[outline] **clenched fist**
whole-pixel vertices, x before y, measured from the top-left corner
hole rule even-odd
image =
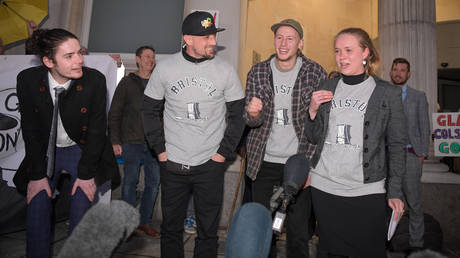
[[[253,97],[249,103],[246,108],[246,110],[250,116],[254,118],[258,116],[262,110],[263,106],[263,105],[262,101],[258,98],[257,97]]]

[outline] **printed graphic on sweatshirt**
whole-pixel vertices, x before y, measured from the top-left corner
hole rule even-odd
[[[290,120],[288,114],[289,114],[289,110],[285,108],[281,108],[283,109],[277,109],[276,111],[276,115],[275,120],[276,118],[276,124],[278,125],[285,126],[290,124]]]
[[[350,145],[351,143],[351,130],[352,126],[347,124],[338,124],[337,127],[336,144],[343,144]]]
[[[330,121],[332,126],[330,128],[331,130],[326,143],[335,145],[339,145],[347,149],[360,149],[362,144],[360,136],[362,133],[362,126],[364,117],[368,104],[368,97],[364,100],[358,96],[339,96],[338,98],[334,98],[331,102],[331,112]]]
[[[200,115],[199,104],[200,103],[194,102],[190,102],[192,103],[187,103],[187,118],[191,120],[207,120],[207,117],[202,118]]]
[[[275,100],[275,125],[282,126],[287,126],[292,124],[290,118],[291,110],[282,106],[286,106],[291,104],[292,99],[292,86],[288,86],[284,84],[275,84],[274,86]]]
[[[353,109],[358,111],[362,113],[365,113],[367,106],[367,102],[363,102],[362,100],[353,98],[337,99],[334,98],[331,102],[332,106],[331,109]]]
[[[283,84],[279,85],[274,85],[274,90],[276,95],[282,95],[291,96],[292,94],[292,86],[288,86]]]
[[[203,90],[206,94],[207,96],[212,97],[216,94],[217,90],[216,88],[211,81],[209,81],[205,78],[188,77],[184,77],[183,79],[178,80],[170,85],[170,89],[173,93],[177,95],[179,94],[183,94],[183,90],[187,88],[197,88]]]

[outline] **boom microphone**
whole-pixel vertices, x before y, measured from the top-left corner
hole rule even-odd
[[[286,215],[287,207],[297,193],[304,185],[308,177],[310,169],[310,163],[304,154],[295,154],[288,159],[284,167],[283,183],[281,187],[275,188],[274,193],[271,198],[270,203],[270,207],[272,212],[276,211],[281,204],[280,211],[276,212],[275,218],[273,222],[273,230],[277,233],[281,233],[282,228]]]
[[[112,256],[114,249],[134,231],[139,224],[140,217],[138,210],[125,202],[119,200],[115,200],[108,204],[105,204],[100,202],[89,209],[64,244],[59,253],[58,258],[94,257],[108,258]]]

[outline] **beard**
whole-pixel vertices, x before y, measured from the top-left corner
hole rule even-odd
[[[210,59],[214,58],[215,54],[215,50],[213,46],[212,49],[208,51],[208,46],[206,49],[205,47],[205,52],[204,57],[208,59]]]
[[[201,50],[201,51],[194,47],[192,47],[193,51],[194,52],[196,56],[195,58],[202,59],[200,58],[210,59],[214,58],[215,54],[215,50],[214,47],[206,46]]]
[[[391,79],[391,80],[394,85],[398,85],[400,86],[405,85],[408,80],[408,78],[404,79],[406,80],[400,80],[403,79],[399,76],[395,77],[395,79],[392,78]],[[396,81],[394,80],[396,79],[400,79],[397,81]]]

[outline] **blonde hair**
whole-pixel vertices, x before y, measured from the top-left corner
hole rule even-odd
[[[377,68],[379,64],[380,60],[379,54],[367,32],[360,28],[346,28],[341,31],[335,36],[334,41],[334,47],[336,42],[336,41],[339,36],[345,34],[349,34],[354,36],[357,38],[360,45],[363,50],[367,48],[369,49],[369,53],[366,59],[365,58],[366,63],[364,66],[365,72],[369,75],[374,75]]]

